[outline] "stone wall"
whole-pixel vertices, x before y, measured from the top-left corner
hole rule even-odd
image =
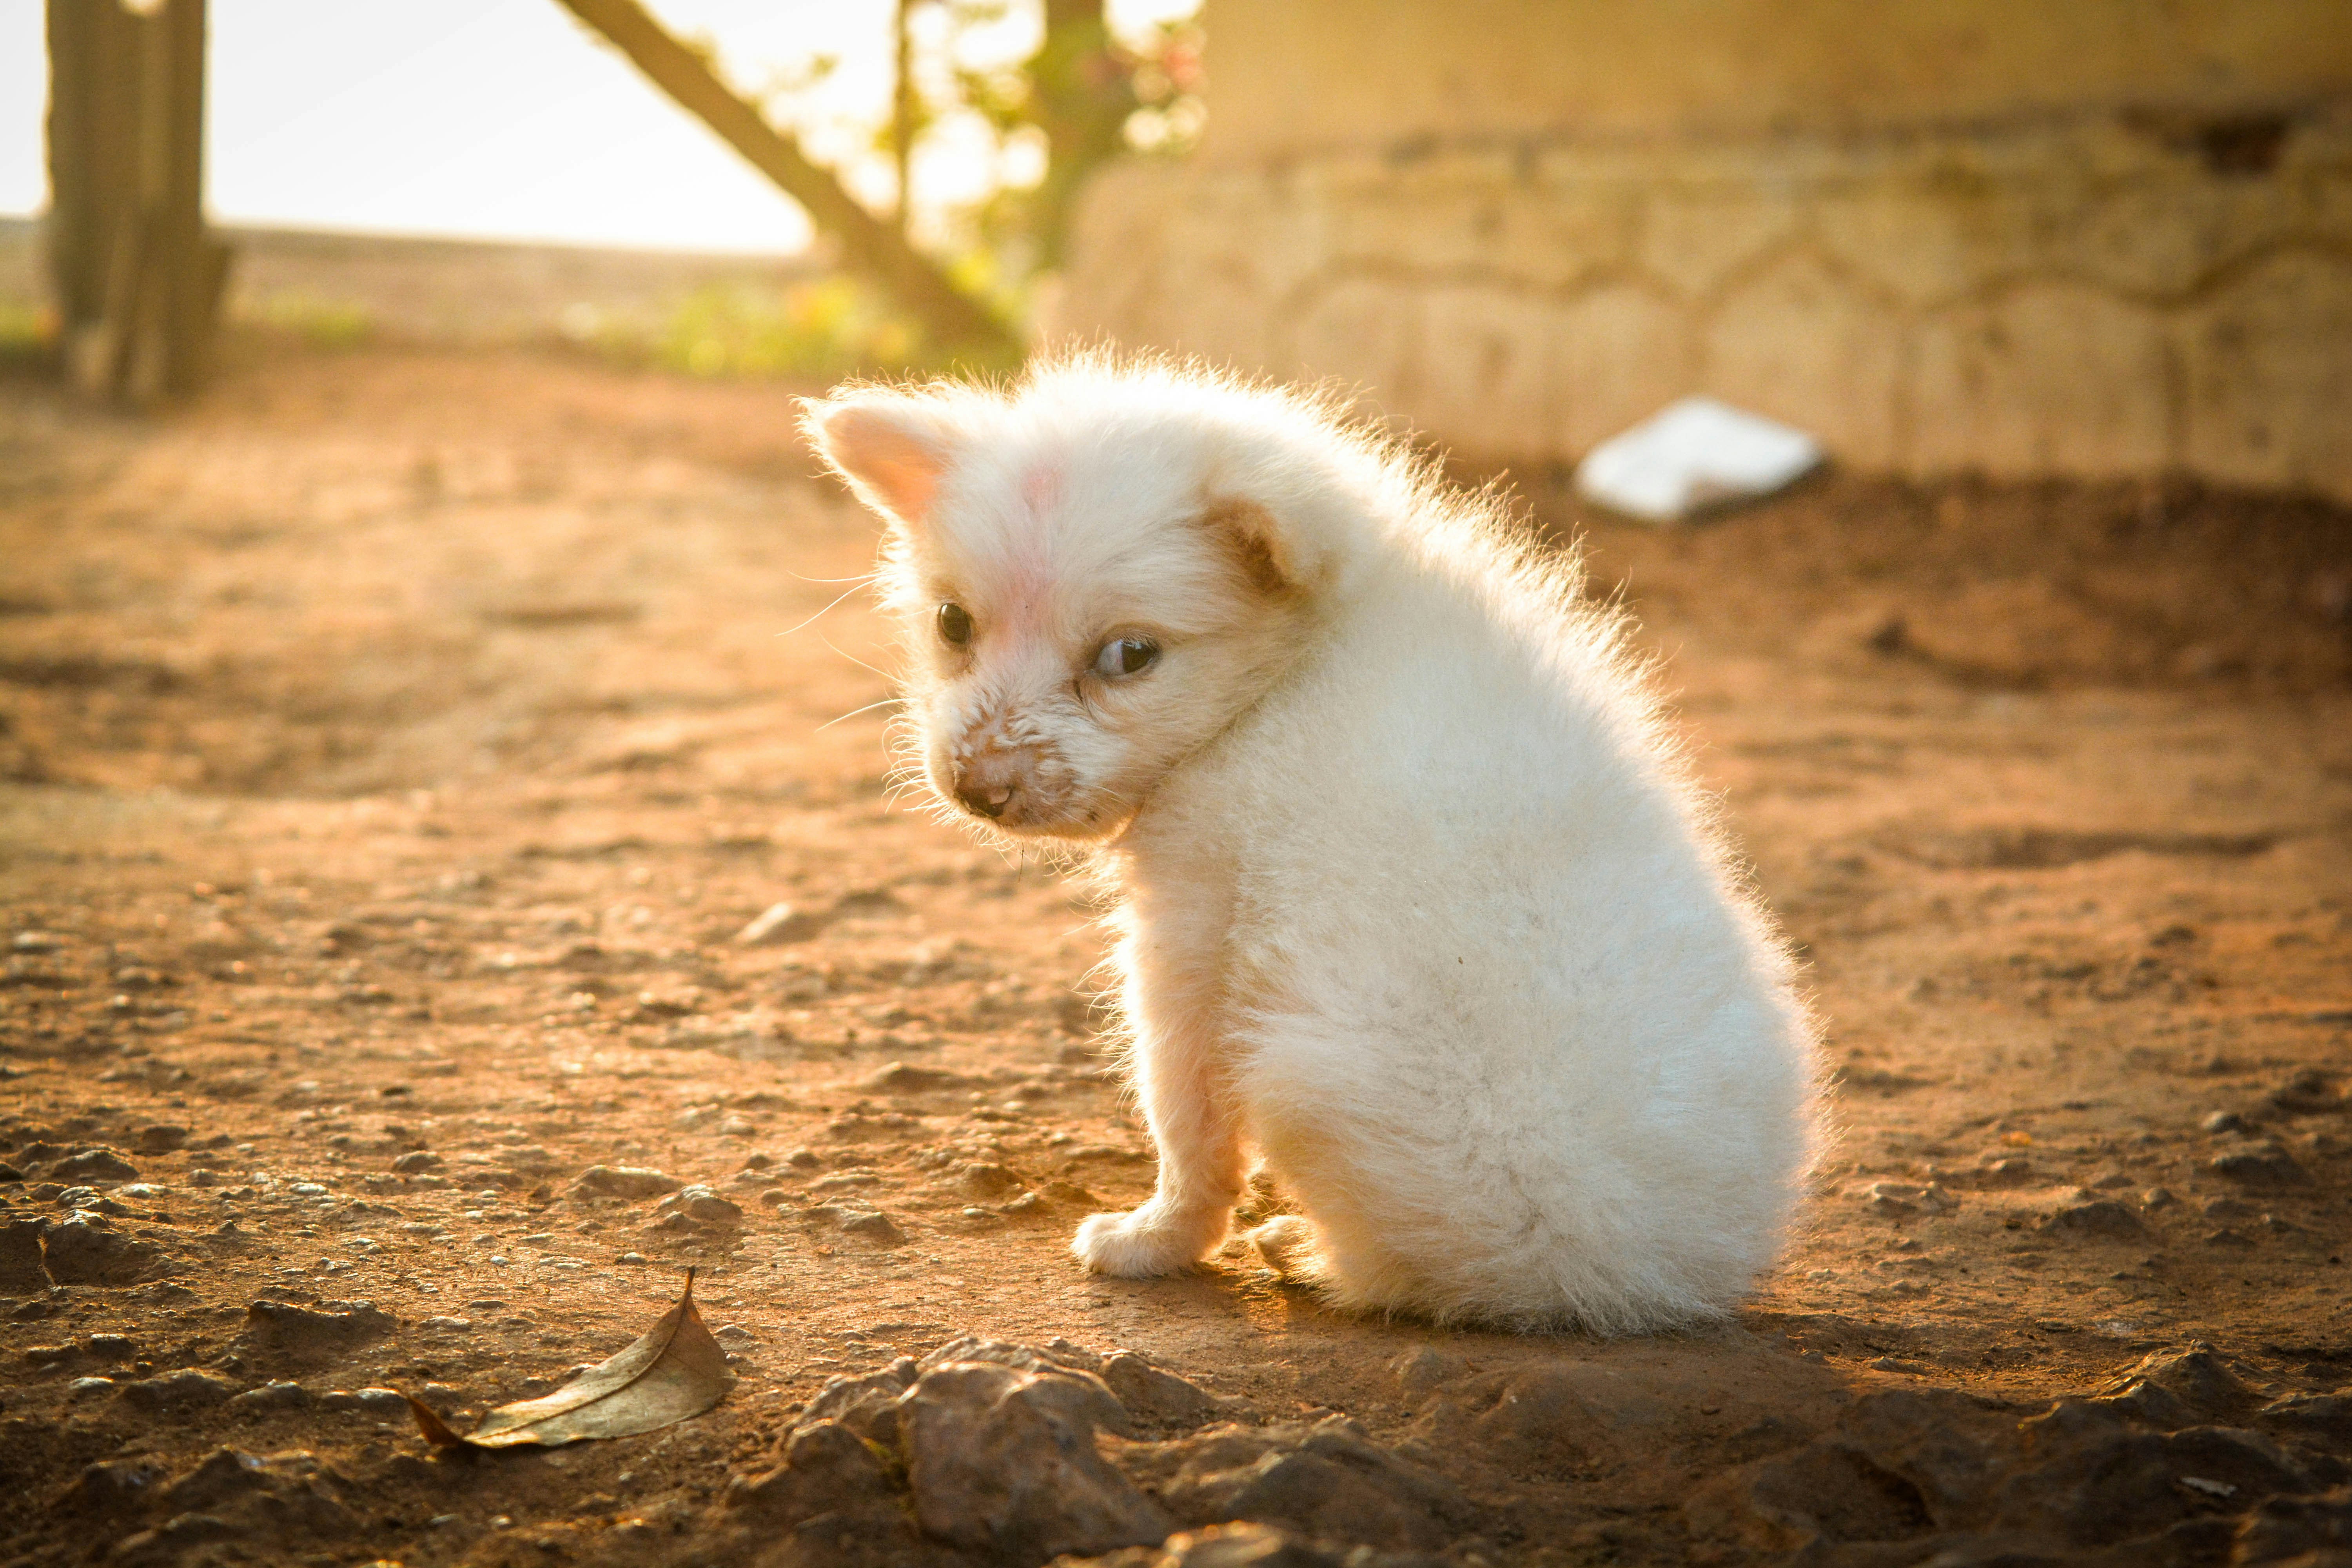
[[[2352,92],[2236,110],[2098,104],[1919,124],[1884,111],[1874,124],[1678,132],[1570,127],[1513,137],[1416,133],[1381,145],[1275,145],[1236,134],[1187,163],[1131,164],[1105,174],[1089,194],[1054,325],[1061,331],[1177,349],[1286,378],[1339,377],[1374,406],[1470,458],[1562,462],[1677,395],[1701,390],[1817,431],[1848,464],[1923,475],[1968,468],[2010,477],[2190,471],[2219,480],[2352,495]]]

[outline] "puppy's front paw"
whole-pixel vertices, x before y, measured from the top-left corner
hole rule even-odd
[[[1071,1251],[1091,1271],[1123,1278],[1145,1278],[1181,1271],[1188,1268],[1223,1237],[1223,1216],[1171,1216],[1148,1205],[1132,1212],[1095,1214],[1079,1224]]]

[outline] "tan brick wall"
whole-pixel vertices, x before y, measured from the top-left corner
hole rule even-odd
[[[1187,164],[1135,164],[1107,173],[1089,194],[1054,327],[1181,350],[1286,378],[1339,377],[1377,407],[1469,456],[1566,460],[1680,393],[1704,390],[1815,430],[1850,464],[1922,474],[1972,468],[2004,476],[2138,474],[2168,469],[2352,497],[2352,90],[2313,97],[2352,38],[2340,26],[2303,61],[2313,80],[2263,79],[2246,64],[2206,75],[2272,109],[2095,104],[1923,125],[1848,92],[1842,128],[1438,136],[1350,146],[1339,109],[1298,112],[1317,136],[1270,142],[1263,106]],[[2037,92],[2116,97],[2147,62],[2109,58],[2042,71]],[[1220,19],[1283,9],[1226,0],[1211,10],[1215,117],[1254,31]],[[2298,6],[2244,0],[2232,47],[2278,74],[2280,19]],[[2229,35],[2214,6],[2142,6]],[[1294,104],[1316,103],[1311,63],[1295,60]],[[1952,24],[1958,3],[1917,8]],[[1464,12],[1528,8],[1480,0]]]

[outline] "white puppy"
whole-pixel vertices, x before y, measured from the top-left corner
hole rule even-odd
[[[1426,464],[1306,398],[1171,364],[1086,356],[1044,364],[1006,393],[957,384],[846,390],[806,411],[816,447],[890,525],[882,578],[912,653],[907,700],[923,771],[940,800],[1009,838],[1090,852],[1119,889],[1124,1007],[1135,1087],[1160,1156],[1156,1194],[1137,1210],[1086,1219],[1073,1249],[1094,1270],[1138,1278],[1183,1269],[1222,1246],[1255,1151],[1298,1209],[1251,1233],[1269,1262],[1349,1306],[1460,1321],[1637,1333],[1721,1314],[1776,1252],[1815,1144],[1814,1032],[1783,950],[1690,782],[1617,615],[1584,602],[1575,563],[1513,542],[1491,503],[1445,489]]]

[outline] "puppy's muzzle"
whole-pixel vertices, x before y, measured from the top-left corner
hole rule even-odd
[[[971,813],[991,820],[1002,819],[1013,807],[1032,780],[1037,759],[1026,747],[1002,751],[993,747],[982,750],[959,767],[953,791],[959,802]]]

